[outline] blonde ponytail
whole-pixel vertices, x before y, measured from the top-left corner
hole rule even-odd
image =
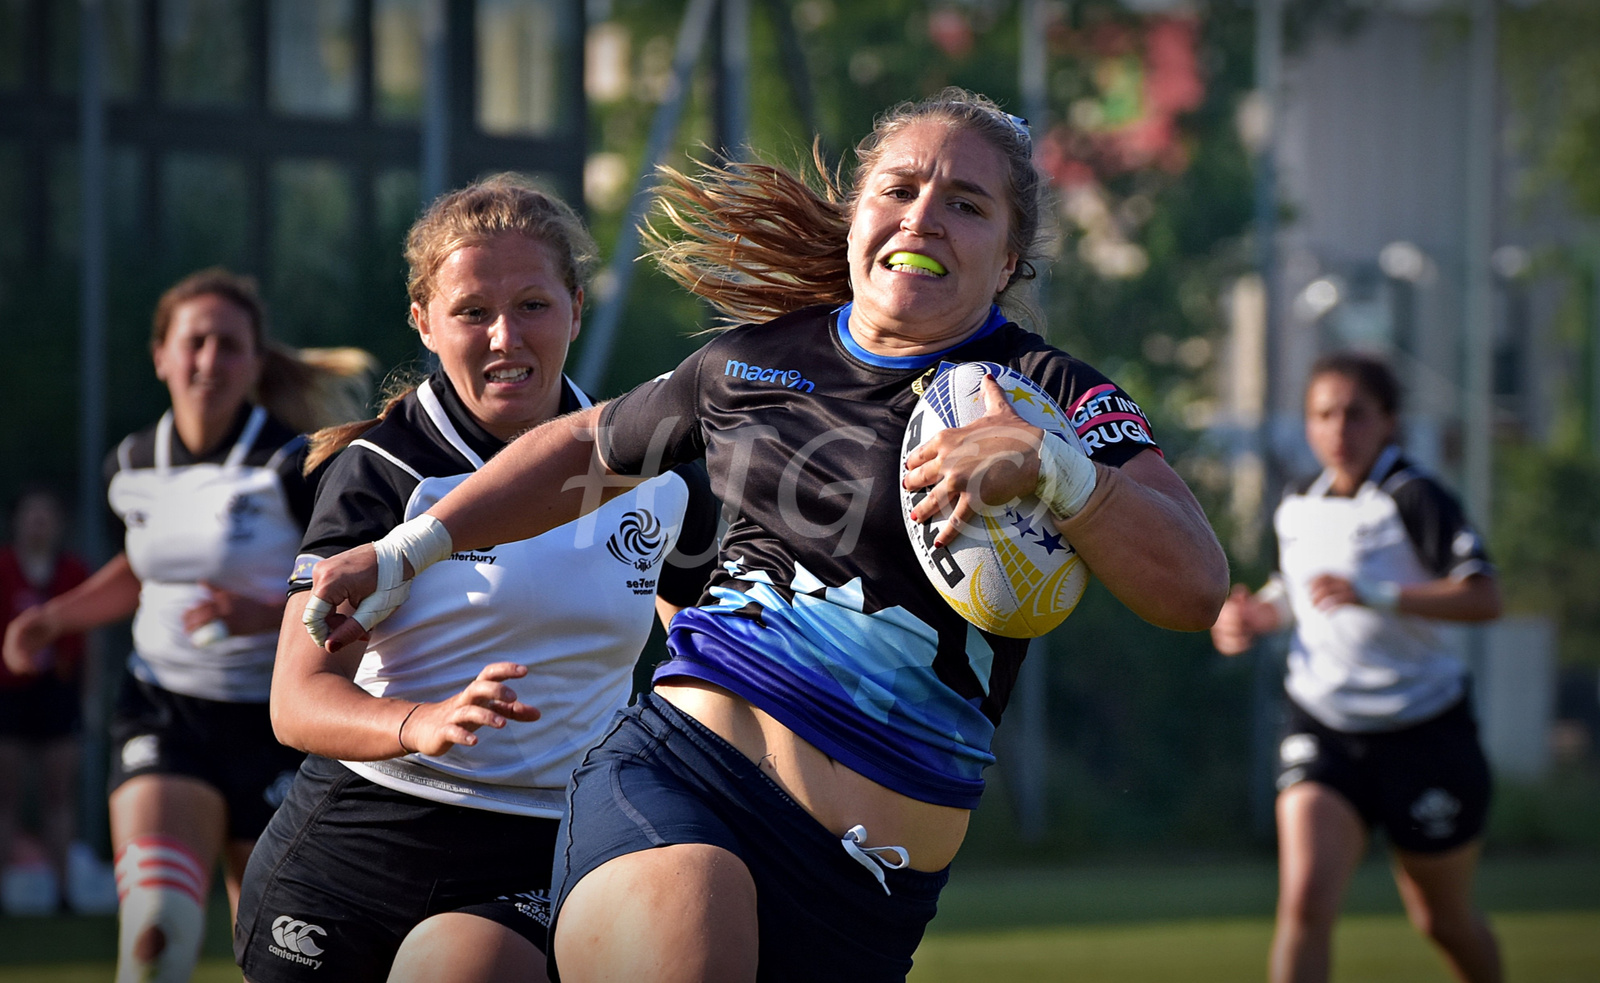
[[[371,378],[377,368],[376,360],[364,350],[353,347],[296,349],[269,341],[263,348],[261,372],[257,387],[257,399],[274,417],[298,432],[309,432],[362,416],[371,394]]]
[[[310,434],[308,451],[303,470],[308,474],[385,419],[400,402],[423,382],[423,375],[414,369],[404,368],[395,371],[384,383],[382,394],[384,402],[375,418],[355,420],[325,427]]]

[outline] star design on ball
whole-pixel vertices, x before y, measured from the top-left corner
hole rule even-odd
[[[1047,555],[1052,555],[1057,551],[1064,551],[1069,548],[1062,540],[1061,536],[1057,534],[1055,535],[1040,535],[1039,544],[1045,548]]]
[[[1029,517],[1020,513],[1009,507],[1006,512],[1007,517],[1016,530],[1019,537],[1025,537],[1029,535],[1040,535]]]
[[[1022,401],[1028,402],[1029,404],[1038,405],[1032,392],[1021,386],[1016,387],[1005,391],[1013,404]]]

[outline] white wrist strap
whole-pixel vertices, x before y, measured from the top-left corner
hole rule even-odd
[[[405,563],[409,561],[414,577],[432,564],[448,557],[452,551],[451,537],[441,522],[431,515],[424,513],[395,527],[385,536],[373,544],[377,559],[378,589],[358,605],[352,616],[368,632],[396,609],[409,595],[411,581],[405,577]]]
[[[373,543],[377,562],[377,589],[358,604],[351,616],[368,632],[401,605],[409,597],[410,581],[405,578],[404,565],[409,560],[414,576],[434,563],[449,557],[453,550],[451,536],[441,522],[431,515],[426,513],[397,526],[381,539]],[[302,619],[310,635],[319,646],[325,644],[328,633],[326,617],[333,607],[323,598],[313,595],[308,601]]]
[[[1280,629],[1292,627],[1296,622],[1285,582],[1280,576],[1274,575],[1268,581],[1255,595],[1256,600],[1272,607],[1278,615]]]
[[[1394,612],[1398,610],[1401,590],[1401,585],[1391,581],[1384,581],[1361,578],[1356,578],[1350,583],[1362,605],[1374,610],[1386,612]]]
[[[1036,493],[1054,515],[1060,518],[1069,518],[1082,509],[1094,491],[1097,480],[1096,468],[1075,440],[1071,443],[1059,435],[1046,430],[1040,445],[1040,467]]]

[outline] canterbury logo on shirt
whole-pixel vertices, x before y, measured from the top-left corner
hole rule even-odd
[[[325,937],[327,933],[322,927],[285,915],[279,915],[272,924],[272,935],[277,945],[268,946],[269,952],[282,958],[319,969],[323,961],[311,957],[320,956],[324,950],[311,936],[316,935]]]
[[[814,383],[804,378],[800,370],[788,369],[766,368],[741,361],[730,359],[725,364],[724,375],[742,379],[746,381],[772,383],[786,388],[808,393],[813,392],[815,388]]]

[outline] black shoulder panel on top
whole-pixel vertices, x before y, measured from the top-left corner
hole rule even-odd
[[[1411,465],[1391,473],[1381,488],[1394,500],[1399,515],[1422,565],[1437,577],[1462,576],[1491,570],[1490,562],[1482,539],[1470,525],[1458,500],[1436,480]]]

